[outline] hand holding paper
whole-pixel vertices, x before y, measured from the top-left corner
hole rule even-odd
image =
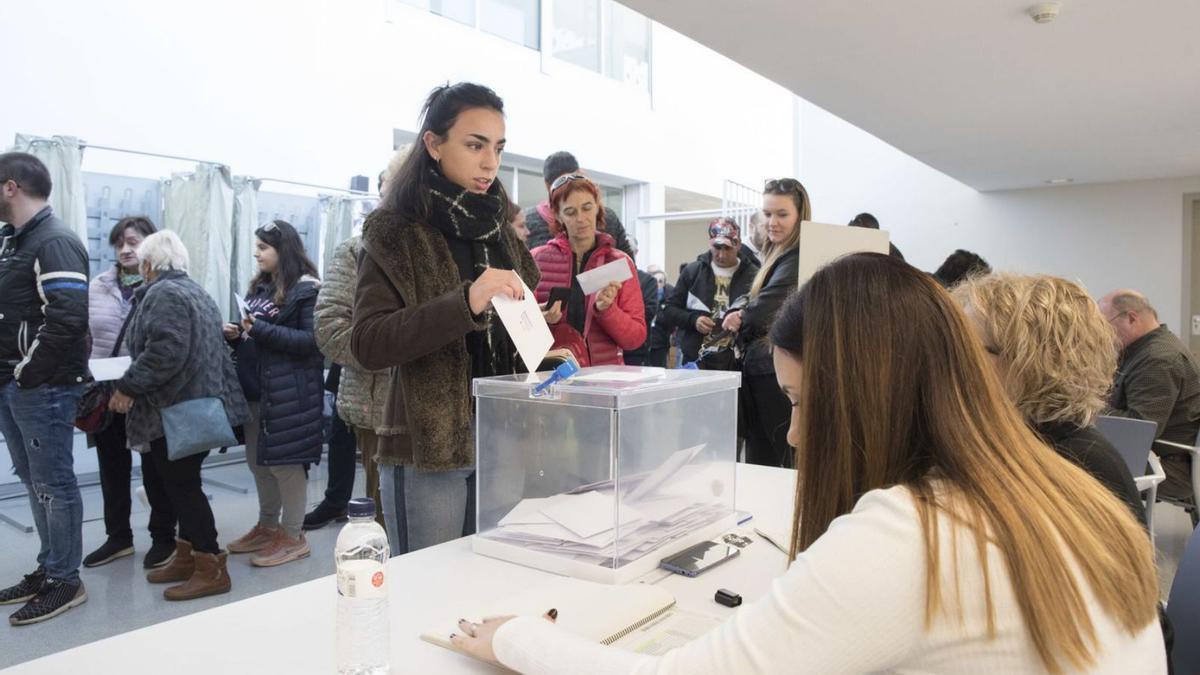
[[[541,363],[553,343],[553,337],[538,305],[533,292],[517,276],[516,280],[520,287],[520,300],[514,299],[505,294],[497,294],[490,298],[491,303],[517,349],[529,372],[534,372]]]
[[[622,282],[632,277],[633,273],[629,261],[624,257],[591,270],[579,274],[576,278],[585,295],[590,295],[600,290],[612,282]]]
[[[520,278],[514,271],[496,268],[487,268],[472,282],[468,294],[469,306],[472,313],[477,315],[483,313],[492,303],[495,296],[502,295],[509,299],[518,299],[530,295],[528,289]]]

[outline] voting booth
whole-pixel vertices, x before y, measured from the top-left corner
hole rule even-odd
[[[584,369],[540,398],[532,395],[535,379],[524,375],[476,379],[477,535],[472,541],[475,552],[540,569],[602,583],[626,583],[655,568],[661,559],[734,527],[737,397],[741,376],[735,372],[607,366]]]

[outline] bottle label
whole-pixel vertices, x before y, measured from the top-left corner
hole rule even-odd
[[[387,588],[385,583],[386,573],[383,565],[374,560],[351,560],[342,562],[337,571],[337,582],[339,594],[347,598],[360,599],[368,599],[383,598],[387,596]]]

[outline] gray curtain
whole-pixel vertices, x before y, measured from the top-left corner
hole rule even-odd
[[[350,237],[358,214],[358,200],[344,196],[321,195],[320,199],[322,214],[322,230],[323,234],[321,250],[321,263],[322,277],[337,245]]]
[[[42,161],[49,171],[53,186],[49,202],[55,213],[78,234],[86,247],[88,239],[86,204],[81,168],[83,148],[78,138],[70,136],[56,136],[45,138],[17,133],[12,150],[32,154]]]
[[[258,226],[258,191],[262,181],[250,177],[234,176],[233,181],[234,198],[233,221],[233,249],[231,271],[233,289],[240,294],[244,294],[249,281],[256,273],[257,267],[253,256],[255,245],[254,233]],[[236,319],[239,315],[237,308],[231,305],[229,319]]]
[[[190,255],[189,276],[203,287],[213,298],[223,316],[228,316],[233,303],[231,292],[231,263],[233,256],[234,191],[232,178],[228,167],[210,164],[200,164],[193,173],[179,173],[164,181],[164,228],[175,231],[181,238]]]

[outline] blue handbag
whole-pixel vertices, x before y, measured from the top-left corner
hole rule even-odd
[[[239,445],[232,429],[222,401],[214,396],[181,402],[165,408],[160,411],[169,460],[173,461],[206,451],[223,447],[231,447]]]

